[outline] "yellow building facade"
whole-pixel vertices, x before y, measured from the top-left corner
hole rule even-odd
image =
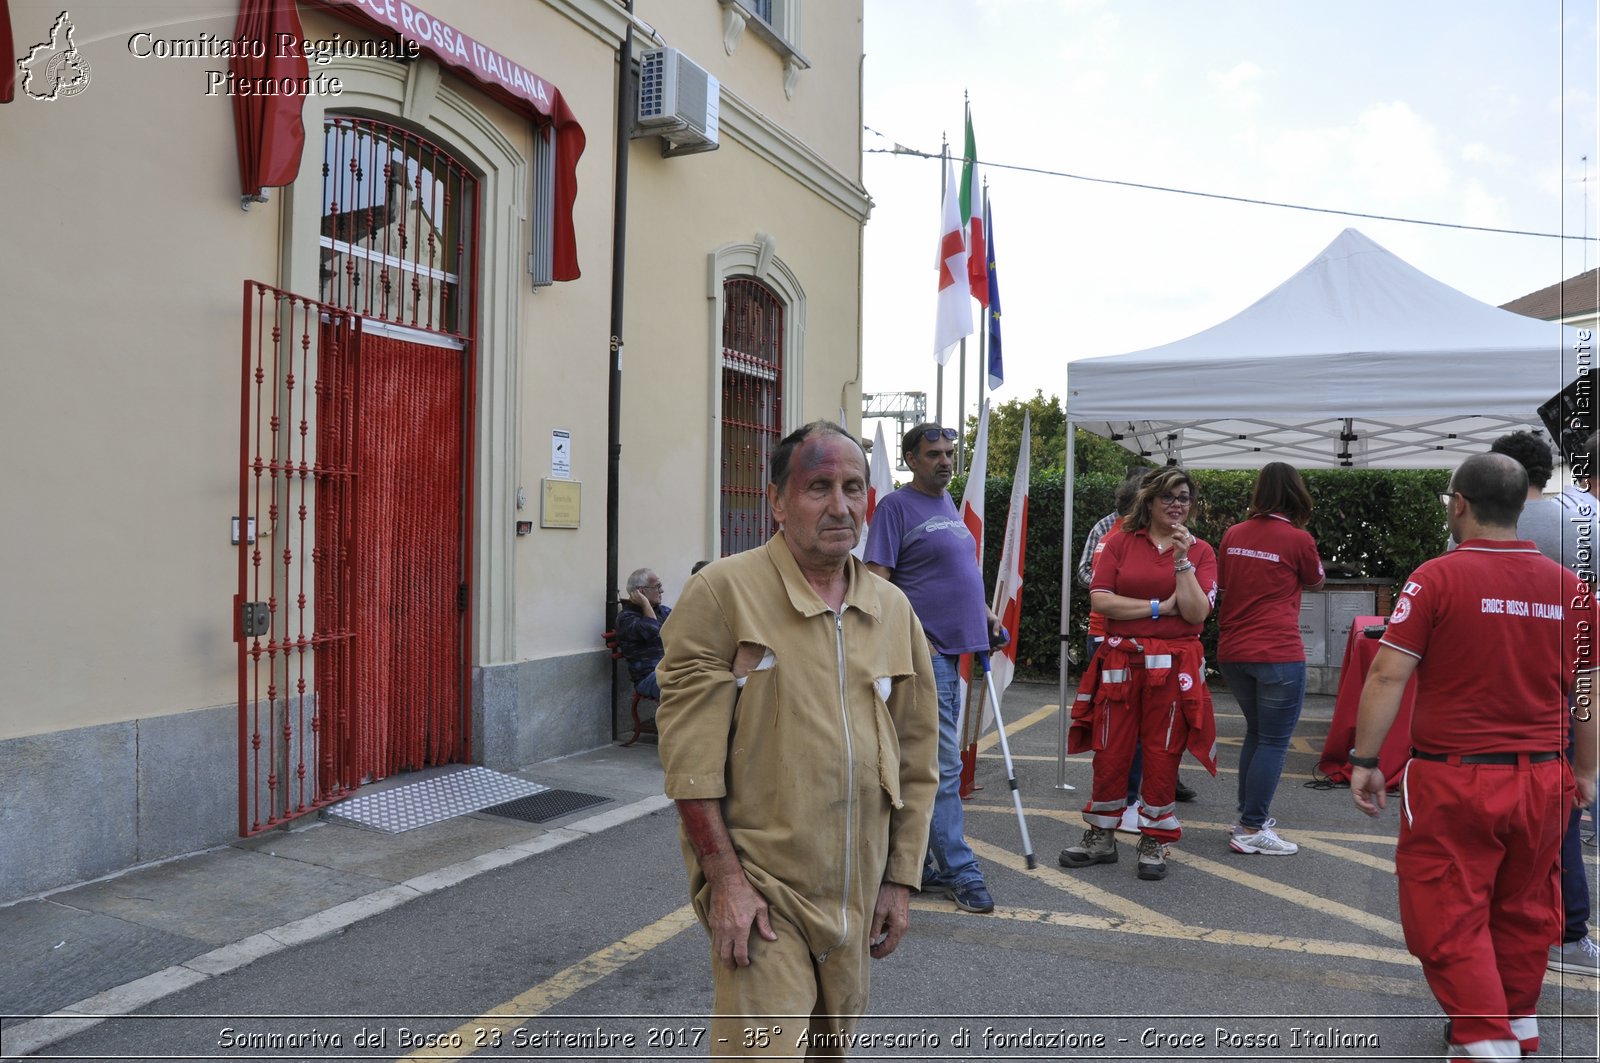
[[[871,205],[860,180],[862,2],[802,0],[604,0],[350,0],[292,5],[305,64],[235,62],[242,4],[234,0],[9,2],[20,74],[13,101],[0,106],[0,244],[8,381],[0,432],[11,466],[0,502],[8,560],[0,660],[0,902],[272,828],[380,777],[452,761],[509,770],[613,740],[618,710],[604,634],[608,600],[634,567],[654,567],[673,599],[695,561],[750,547],[771,532],[759,494],[764,448],[801,423],[859,411],[862,231]],[[304,141],[284,182],[243,203],[241,143],[282,155],[282,133],[241,135],[242,124],[277,121],[285,100],[241,95],[291,77]],[[618,58],[626,52],[657,92],[667,63],[677,78],[641,128],[631,87],[619,112]],[[609,510],[613,303],[622,309],[615,510]]]

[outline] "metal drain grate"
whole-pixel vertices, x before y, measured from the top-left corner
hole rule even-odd
[[[548,787],[477,766],[449,772],[430,779],[352,798],[329,807],[325,814],[389,833],[398,833],[483,809],[488,806],[548,791]]]
[[[573,791],[552,789],[483,809],[485,813],[536,823],[544,822],[593,805],[607,802],[610,798]]]

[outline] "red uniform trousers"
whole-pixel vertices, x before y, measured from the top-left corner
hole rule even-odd
[[[1176,814],[1175,792],[1180,759],[1191,745],[1207,769],[1215,774],[1215,733],[1209,694],[1203,681],[1203,658],[1198,639],[1166,640],[1124,638],[1105,642],[1094,663],[1100,670],[1085,678],[1069,741],[1069,751],[1094,750],[1091,798],[1082,811],[1088,825],[1115,830],[1127,803],[1127,782],[1136,744],[1144,753],[1139,798],[1140,831],[1164,843],[1176,842],[1183,832]]]
[[[1451,1020],[1451,1059],[1517,1058],[1519,1045],[1530,1052],[1538,1047],[1536,1012],[1550,945],[1560,940],[1563,918],[1558,889],[1559,844],[1574,789],[1569,769],[1559,758],[1538,764],[1472,765],[1411,759],[1403,773],[1401,829],[1396,854],[1401,919],[1408,950],[1418,958],[1434,996]]]

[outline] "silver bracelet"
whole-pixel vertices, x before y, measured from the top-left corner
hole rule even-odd
[[[1185,559],[1175,564],[1174,569],[1175,573],[1180,573],[1192,571],[1194,567],[1193,563]]]

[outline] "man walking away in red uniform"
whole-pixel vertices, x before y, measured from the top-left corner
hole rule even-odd
[[[1528,480],[1520,464],[1502,454],[1472,456],[1458,468],[1443,499],[1456,549],[1417,568],[1401,591],[1362,693],[1352,763],[1351,793],[1358,808],[1374,817],[1386,804],[1385,780],[1376,759],[1410,677],[1417,676],[1411,758],[1402,776],[1400,833],[1396,853],[1401,919],[1408,950],[1419,959],[1431,990],[1447,1015],[1448,1060],[1516,1060],[1539,1047],[1536,1011],[1550,945],[1560,938],[1562,920],[1557,888],[1559,847],[1569,809],[1595,799],[1598,732],[1593,713],[1596,619],[1594,598],[1576,575],[1515,535]],[[1563,761],[1570,694],[1577,741],[1570,772]]]

